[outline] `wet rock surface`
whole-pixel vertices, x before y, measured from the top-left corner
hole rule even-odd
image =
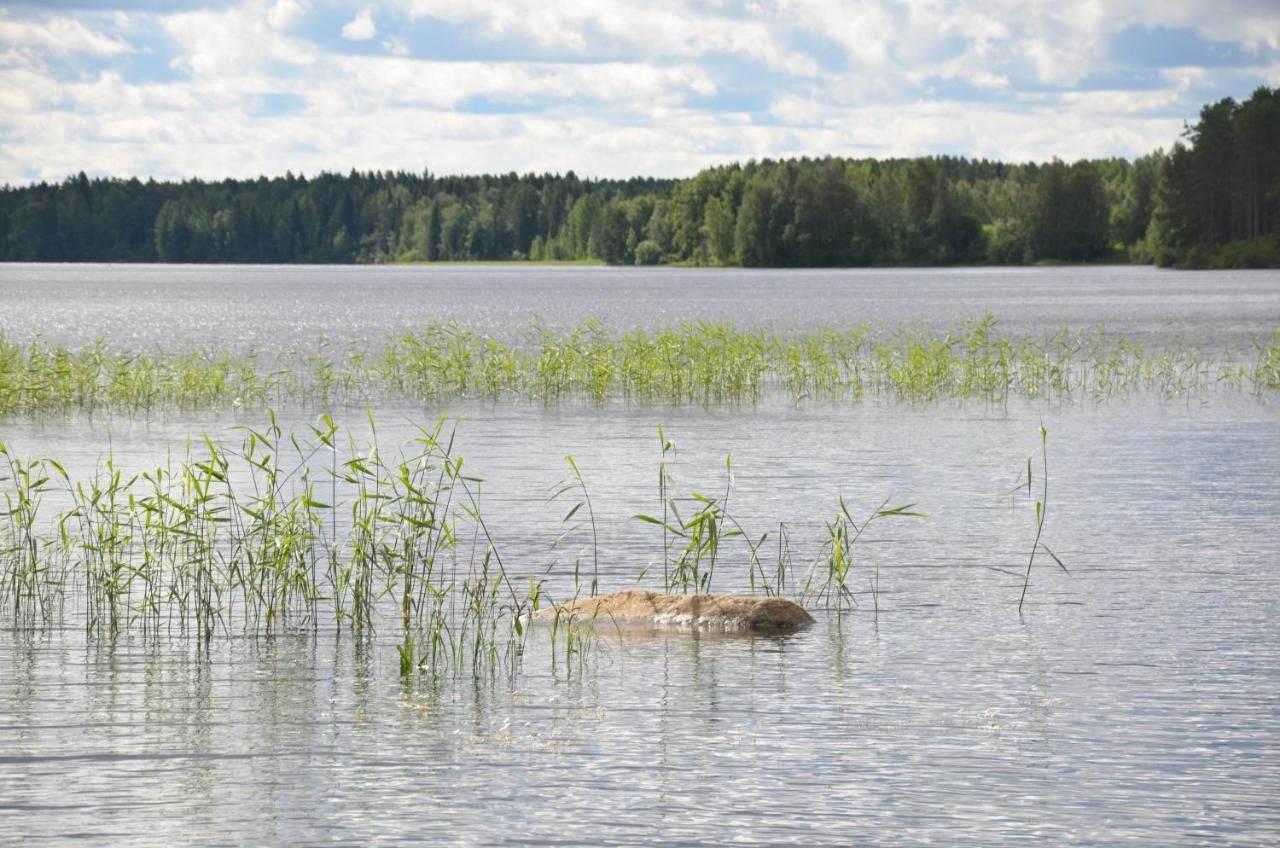
[[[591,598],[584,598],[538,612],[539,619],[550,620],[558,615],[578,623],[592,622],[623,626],[664,626],[714,630],[781,632],[797,630],[813,623],[814,619],[798,604],[784,598],[706,594],[666,594],[645,590],[633,589]]]

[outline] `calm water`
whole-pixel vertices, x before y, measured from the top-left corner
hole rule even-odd
[[[1200,346],[1247,346],[1249,338],[1269,335],[1280,323],[1280,275],[1273,271],[1179,273],[1144,267],[919,269],[800,271],[479,266],[420,267],[0,265],[0,329],[14,339],[40,338],[63,344],[80,344],[102,336],[120,349],[151,349],[213,344],[236,348],[316,345],[320,340],[381,342],[388,334],[449,320],[504,338],[515,336],[535,315],[552,327],[565,328],[591,315],[621,329],[669,325],[687,319],[732,320],[742,327],[772,325],[780,328],[918,322],[943,331],[963,319],[992,311],[1010,333],[1034,333],[1064,326],[1085,329],[1101,322],[1140,341],[1165,341],[1176,335]]]
[[[840,494],[857,514],[887,498],[915,502],[929,517],[875,525],[858,549],[861,564],[882,566],[881,614],[869,605],[789,638],[693,638],[687,634],[603,640],[583,673],[554,670],[536,637],[517,685],[401,683],[392,632],[364,644],[342,637],[219,640],[204,662],[188,646],[89,641],[76,629],[33,636],[0,630],[0,844],[402,844],[406,842],[629,844],[998,844],[1276,844],[1280,830],[1280,422],[1280,406],[1225,394],[1191,406],[1137,398],[1101,407],[802,405],[773,401],[742,408],[465,405],[376,409],[384,450],[408,442],[416,424],[463,416],[457,449],[485,481],[484,509],[509,570],[564,579],[573,552],[549,552],[564,507],[545,502],[573,453],[590,485],[600,520],[603,587],[622,588],[659,555],[659,537],[629,516],[656,510],[657,424],[678,444],[674,474],[682,491],[720,489],[729,451],[735,475],[731,509],[754,535],[787,523],[797,565],[812,559]],[[242,315],[221,339],[246,346],[283,333],[373,338],[419,321],[448,317],[510,333],[532,307],[558,323],[597,313],[620,327],[690,317],[732,317],[737,321],[920,320],[945,324],[987,307],[1015,328],[1099,320],[1158,341],[1177,332],[1219,346],[1280,327],[1280,274],[1182,275],[1123,269],[808,274],[769,276],[694,272],[269,269],[84,269],[0,266],[4,331],[155,346],[218,338],[218,323]],[[140,469],[200,430],[224,435],[237,418],[187,415],[145,419],[0,420],[0,437],[22,453],[57,456],[82,475],[110,448],[120,463]],[[1023,568],[1035,521],[1026,497],[1008,495],[1043,425],[1049,430],[1050,510],[1045,539],[1072,569],[1069,577],[1039,558],[1025,614],[1016,611],[1020,581],[988,568]],[[718,589],[743,586],[741,549],[720,565]],[[358,429],[364,410],[335,410],[338,419]],[[98,284],[116,288],[99,302],[87,292]],[[166,289],[165,271],[192,283]]]

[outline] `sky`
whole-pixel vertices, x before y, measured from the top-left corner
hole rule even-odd
[[[96,176],[212,179],[373,169],[439,173],[574,172],[583,177],[688,176],[707,166],[752,159],[834,155],[883,157],[946,154],[1016,161],[1138,156],[1172,144],[1205,103],[1229,96],[1243,101],[1260,85],[1280,86],[1280,0],[959,0],[748,0],[488,0],[384,0],[354,3],[325,0],[46,0],[29,3],[0,0],[0,184],[58,181],[80,171]]]

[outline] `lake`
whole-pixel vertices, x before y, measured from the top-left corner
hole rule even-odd
[[[1275,271],[1172,273],[1148,267],[1099,267],[753,271],[704,269],[481,266],[407,267],[246,266],[229,273],[224,266],[104,265],[11,265],[0,267],[0,286],[5,300],[0,329],[16,340],[39,338],[72,346],[101,337],[124,349],[226,345],[236,348],[314,345],[320,340],[382,342],[386,336],[432,322],[454,321],[481,332],[511,337],[535,315],[553,327],[566,328],[591,315],[621,329],[657,327],[685,320],[731,320],[744,327],[921,323],[935,329],[950,329],[958,320],[992,311],[1007,331],[1018,335],[1070,325],[1083,330],[1101,322],[1138,340],[1158,341],[1177,335],[1198,346],[1241,344],[1274,331],[1280,315]]]
[[[1193,398],[1130,396],[1099,403],[807,401],[776,395],[729,405],[444,400],[429,404],[384,403],[373,410],[381,452],[403,450],[423,424],[459,420],[455,449],[481,483],[486,526],[513,579],[568,592],[574,563],[598,557],[601,589],[622,589],[661,570],[661,532],[632,516],[658,511],[659,426],[676,447],[669,468],[680,493],[721,494],[732,455],[731,514],[772,552],[782,524],[796,575],[817,558],[841,497],[859,522],[887,498],[926,515],[873,522],[854,548],[856,608],[815,611],[816,626],[786,637],[602,633],[581,661],[552,660],[550,642],[534,633],[515,678],[401,676],[394,625],[364,639],[332,626],[273,636],[217,635],[204,653],[189,637],[89,636],[74,614],[60,627],[0,631],[0,842],[173,845],[448,842],[466,844],[1007,844],[1274,844],[1280,837],[1280,487],[1280,416],[1275,397],[1225,389]],[[0,327],[9,338],[77,345],[100,337],[123,350],[368,343],[438,320],[513,339],[533,316],[561,328],[593,315],[622,330],[700,319],[782,327],[915,322],[940,330],[989,310],[1007,332],[1032,334],[1095,324],[1155,346],[1179,338],[1208,350],[1240,349],[1280,328],[1280,272],[1186,274],[1141,268],[1092,268],[773,272],[556,268],[300,268],[0,266]],[[202,433],[238,444],[237,424],[262,425],[260,409],[102,415],[29,415],[0,420],[0,437],[16,455],[57,457],[78,480],[108,455],[134,473],[164,461]],[[567,472],[572,454],[591,493],[599,545],[583,527],[554,548],[568,504],[548,497]],[[1041,491],[1040,427],[1047,432],[1048,503],[1043,538],[1070,573],[1038,554],[1023,611],[1018,606]],[[748,546],[729,538],[716,567],[716,590],[748,590]],[[327,409],[360,447],[372,439],[364,408]],[[303,432],[322,409],[283,410],[283,429]],[[1017,485],[1034,456],[1034,499]]]

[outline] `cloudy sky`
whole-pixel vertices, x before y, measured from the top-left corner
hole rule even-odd
[[[1015,160],[1139,155],[1172,143],[1203,103],[1228,95],[1243,100],[1259,85],[1280,86],[1280,0],[1004,0],[944,3],[931,0],[491,0],[480,4],[452,0],[248,0],[222,4],[187,0],[43,0],[37,3],[0,2],[0,183],[59,180],[81,169],[93,175],[221,178],[360,168],[456,173],[570,170],[586,176],[688,175],[707,165],[754,158],[825,154],[887,156],[944,153]]]

